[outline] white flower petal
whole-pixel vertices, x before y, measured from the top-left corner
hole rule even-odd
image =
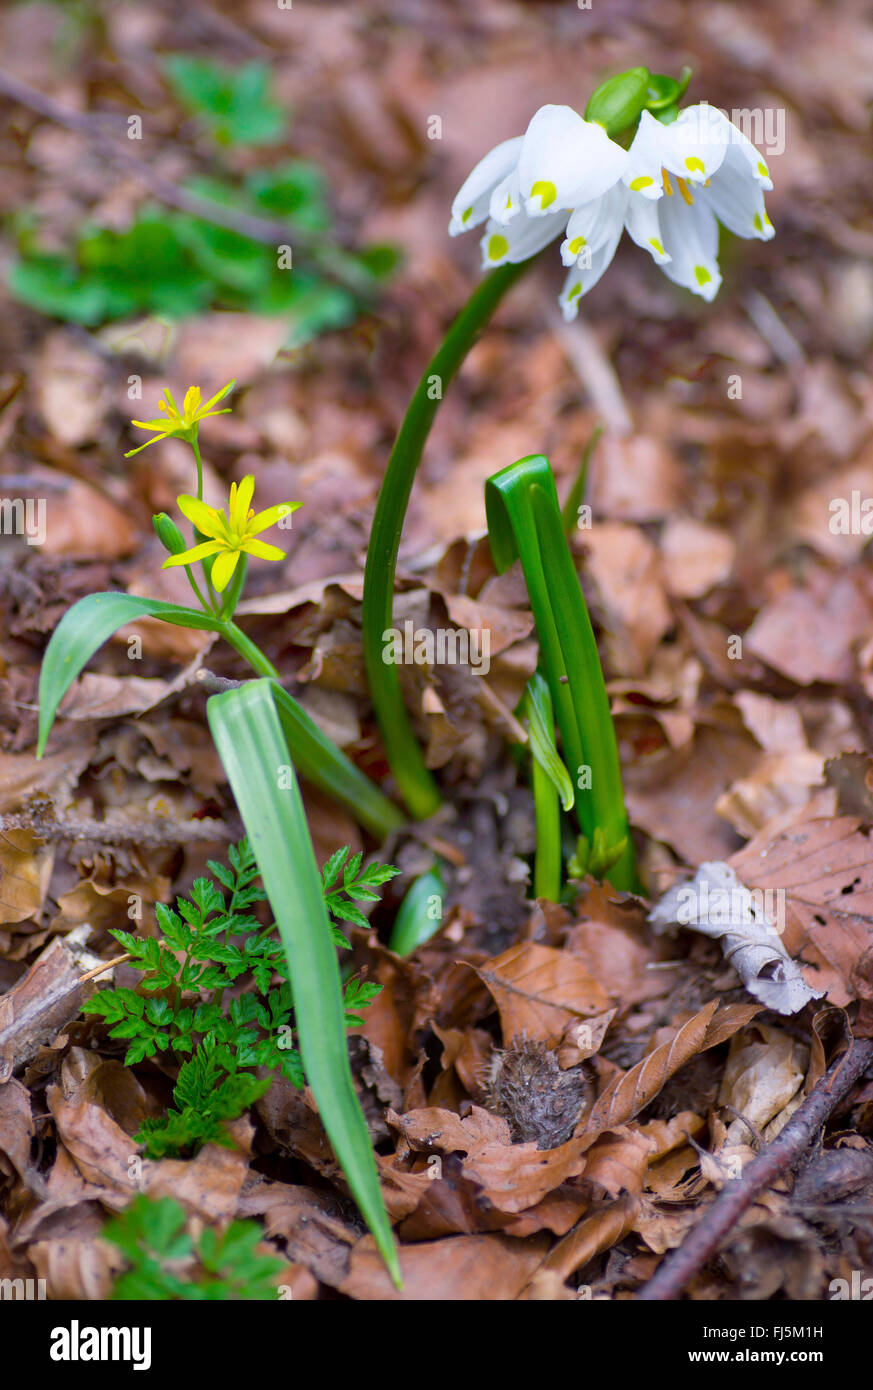
[[[560,248],[563,264],[568,267],[578,263],[581,269],[588,265],[590,256],[613,238],[616,232],[620,237],[623,221],[625,204],[629,196],[623,184],[620,182],[599,198],[575,208],[567,224],[565,239]]]
[[[718,227],[715,215],[698,190],[690,207],[679,195],[663,199],[659,207],[659,214],[664,246],[671,259],[661,267],[666,276],[672,281],[711,302],[718,291],[722,279],[717,260],[718,240]]]
[[[518,171],[516,166],[497,186],[491,196],[489,208],[489,214],[492,219],[502,225],[506,224],[522,209]]]
[[[669,262],[671,258],[665,247],[660,221],[660,209],[662,205],[638,194],[628,194],[624,215],[624,224],[629,236],[642,249],[647,250],[659,266]]]
[[[622,177],[625,185],[634,192],[641,194],[648,199],[656,200],[663,195],[662,167],[664,162],[663,151],[668,146],[668,138],[665,133],[667,128],[659,122],[647,111],[642,111],[638,128],[630,147],[627,167]]]
[[[773,185],[768,166],[755,146],[740,127],[730,121],[724,113],[717,111],[712,124],[721,128],[729,149],[742,156],[748,165],[757,184],[764,190],[771,190]]]
[[[490,199],[495,188],[516,166],[524,137],[519,136],[498,144],[475,166],[457,194],[452,206],[452,215],[448,234],[455,236],[482,223],[488,215]]]
[[[663,162],[665,169],[679,177],[703,184],[719,171],[728,147],[732,126],[717,108],[702,103],[682,110],[674,123],[664,127]]]
[[[526,131],[519,158],[519,174],[522,198],[529,216],[540,216],[560,208],[569,209],[591,201],[606,192],[622,175],[627,163],[627,152],[611,140],[599,124],[586,121],[569,106],[546,105],[536,112]]]
[[[702,194],[722,224],[733,234],[741,237],[770,240],[776,232],[766,212],[763,190],[753,171],[743,150],[735,143],[729,147],[720,170]]]
[[[620,222],[616,230],[614,227],[610,238],[601,245],[599,249],[590,255],[590,265],[583,267],[575,265],[566,278],[558,301],[565,319],[569,321],[577,317],[579,302],[598,282],[613,260],[622,232],[622,227]]]
[[[518,263],[534,255],[563,231],[567,220],[566,209],[543,217],[531,218],[522,213],[506,225],[502,225],[490,219],[480,243],[482,251],[482,269],[490,269],[508,263]]]

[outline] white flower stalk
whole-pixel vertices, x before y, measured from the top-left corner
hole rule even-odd
[[[569,272],[559,300],[566,319],[576,316],[580,298],[594,287],[612,261],[623,231],[654,259],[671,281],[711,302],[722,281],[717,258],[719,221],[736,236],[768,240],[775,234],[764,205],[764,191],[773,187],[767,165],[751,142],[717,109],[703,103],[684,109],[672,124],[664,125],[644,109],[633,141],[627,152],[609,138],[604,129],[565,106],[544,106],[534,115],[524,136],[498,144],[474,169],[454,200],[450,230],[452,236],[487,221],[481,244],[484,269],[526,260],[564,231],[560,255]]]

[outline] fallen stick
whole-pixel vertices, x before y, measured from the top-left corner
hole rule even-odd
[[[873,1039],[854,1040],[850,1049],[835,1060],[775,1140],[744,1169],[740,1178],[727,1183],[713,1204],[679,1247],[664,1259],[653,1277],[636,1296],[639,1301],[667,1301],[679,1297],[685,1285],[716,1252],[721,1241],[752,1202],[782,1173],[792,1168],[806,1152],[816,1132],[873,1060]]]

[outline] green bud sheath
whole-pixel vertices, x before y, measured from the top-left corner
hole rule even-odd
[[[188,548],[186,543],[178,527],[166,513],[161,513],[153,516],[153,526],[156,534],[161,543],[170,554],[179,554]]]
[[[649,79],[649,71],[641,66],[613,76],[594,91],[585,110],[585,120],[596,122],[603,126],[612,138],[629,127],[635,125],[647,103]]]

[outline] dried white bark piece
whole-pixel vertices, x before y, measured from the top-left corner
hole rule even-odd
[[[670,888],[650,912],[648,919],[658,935],[679,924],[721,941],[725,959],[736,969],[747,991],[767,1006],[785,1015],[795,1014],[811,1000],[823,997],[824,991],[815,991],[804,980],[800,965],[787,954],[780,939],[784,914],[784,900],[777,890],[750,890],[742,884],[731,866],[721,861],[701,863],[693,880]]]

